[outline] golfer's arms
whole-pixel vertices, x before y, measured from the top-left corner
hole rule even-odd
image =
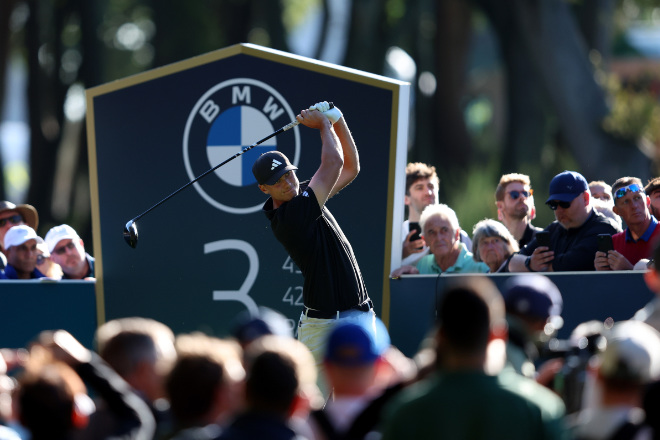
[[[339,138],[335,132],[330,121],[323,116],[324,120],[320,128],[320,133],[322,142],[321,157],[321,165],[312,178],[309,185],[313,190],[320,206],[323,207],[328,198],[336,192],[332,192],[337,185],[344,165],[344,156]]]
[[[329,196],[330,198],[353,181],[360,171],[359,156],[356,146],[344,117],[335,123],[333,127],[340,142],[343,155],[343,168],[336,183],[330,192]]]

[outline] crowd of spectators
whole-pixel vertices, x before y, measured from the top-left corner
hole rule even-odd
[[[504,174],[496,187],[494,198],[498,219],[483,219],[474,226],[472,239],[459,226],[457,214],[448,206],[438,202],[439,180],[434,167],[421,163],[409,163],[406,169],[406,183],[405,204],[408,208],[408,218],[402,225],[402,265],[391,272],[393,278],[406,274],[424,274],[498,272],[542,272],[646,269],[652,262],[650,256],[653,244],[660,231],[655,215],[660,211],[660,178],[653,179],[645,186],[637,177],[621,177],[611,186],[602,181],[588,182],[579,172],[565,171],[556,175],[551,181],[545,203],[554,213],[556,220],[542,229],[531,223],[537,216],[530,176],[518,173]],[[440,236],[438,231],[444,231],[445,236]]]
[[[604,182],[588,183],[581,174],[567,170],[553,178],[545,204],[554,212],[557,220],[543,229],[532,225],[536,211],[529,177],[518,173],[502,176],[494,197],[499,219],[484,219],[473,226],[471,239],[450,207],[437,201],[438,181],[432,166],[410,164],[406,193],[410,217],[404,224],[403,265],[391,275],[420,274],[517,272],[500,289],[487,277],[455,277],[439,292],[434,329],[411,359],[392,346],[384,324],[366,325],[360,320],[338,320],[323,342],[323,365],[319,369],[309,349],[297,339],[284,316],[265,308],[236,317],[230,336],[220,337],[197,332],[177,335],[166,325],[152,319],[137,317],[114,319],[98,327],[93,347],[84,347],[66,330],[43,331],[25,349],[0,349],[0,440],[30,439],[283,439],[316,440],[377,438],[562,439],[656,438],[660,435],[658,398],[660,390],[660,299],[652,301],[627,321],[586,323],[573,330],[571,350],[588,350],[588,361],[575,366],[561,353],[548,351],[549,343],[562,323],[563,295],[543,271],[645,269],[645,282],[660,297],[660,271],[653,265],[660,252],[655,243],[660,205],[660,177],[644,186],[638,178],[623,177],[610,186]],[[3,267],[0,278],[94,279],[94,260],[73,228],[65,224],[49,229],[43,239],[37,234],[38,214],[32,206],[0,202],[0,245]],[[569,372],[580,379],[579,387],[568,386]]]
[[[93,349],[83,346],[65,330],[43,331],[25,349],[0,349],[0,439],[168,439],[191,440],[234,439],[289,439],[293,440],[447,438],[494,439],[566,439],[653,438],[660,413],[657,403],[660,377],[660,336],[649,306],[629,320],[612,323],[587,323],[591,333],[575,329],[574,348],[585,349],[580,337],[589,337],[589,361],[577,366],[564,357],[546,354],[551,335],[561,326],[562,294],[550,278],[540,274],[512,275],[500,290],[488,277],[454,277],[439,295],[435,327],[413,358],[406,357],[392,344],[384,324],[378,320],[375,331],[360,320],[338,320],[324,342],[323,369],[319,370],[309,349],[295,338],[283,315],[261,306],[257,313],[237,316],[229,335],[222,338],[198,332],[175,335],[168,326],[152,319],[136,317],[110,320],[96,330]],[[581,386],[567,393],[567,368],[580,368]],[[647,278],[648,286],[660,294],[655,268]],[[320,373],[332,394],[325,396],[318,387]]]
[[[65,279],[80,279],[91,280],[95,279],[94,264],[94,258],[85,251],[83,240],[73,228],[65,224],[53,227],[46,232],[45,239],[38,235],[39,218],[37,210],[31,205],[27,204],[16,205],[7,201],[0,201],[0,279],[33,279],[46,278],[54,280]]]

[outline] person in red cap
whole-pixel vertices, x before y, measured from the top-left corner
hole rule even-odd
[[[324,342],[327,333],[337,319],[342,319],[350,316],[375,322],[373,307],[351,245],[335,219],[326,206],[326,202],[352,181],[359,173],[359,159],[357,149],[348,127],[340,111],[336,107],[330,108],[327,102],[321,102],[307,110],[302,110],[297,119],[302,125],[319,130],[321,138],[321,164],[310,181],[299,182],[295,172],[296,168],[285,155],[278,151],[272,151],[262,154],[253,165],[252,170],[262,192],[270,197],[263,206],[263,210],[268,219],[275,237],[280,241],[304,276],[303,294],[304,307],[298,326],[298,339],[306,345],[315,356],[317,367],[321,368]]]
[[[11,227],[19,225],[25,225],[29,226],[36,231],[39,223],[39,218],[36,209],[32,206],[27,204],[17,205],[7,201],[0,201],[0,269],[3,269],[7,263],[4,253],[4,236]]]

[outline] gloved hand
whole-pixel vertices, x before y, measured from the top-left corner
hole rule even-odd
[[[311,110],[317,110],[321,112],[330,120],[333,125],[343,116],[340,110],[336,107],[331,108],[329,103],[326,101],[317,103],[309,108]]]

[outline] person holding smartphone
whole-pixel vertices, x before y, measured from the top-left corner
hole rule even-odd
[[[402,260],[401,265],[414,265],[425,256],[429,254],[429,248],[421,236],[420,216],[427,206],[439,204],[438,191],[440,182],[434,166],[419,162],[407,164],[406,171],[406,189],[404,202],[408,209],[408,219],[402,223],[401,236],[403,240],[402,245]],[[461,229],[460,234],[460,241],[465,244],[468,249],[472,249],[472,242],[466,232]]]
[[[591,202],[591,196],[586,179],[579,173],[572,171],[564,171],[553,178],[549,187],[549,196],[545,204],[555,212],[556,221],[545,228],[549,235],[549,242],[542,246],[537,235],[519,254],[513,256],[509,264],[509,271],[514,272],[578,271],[594,270],[594,256],[597,250],[599,234],[617,234],[621,229],[610,219],[597,212]]]
[[[595,268],[600,271],[611,270],[632,270],[637,262],[643,259],[649,259],[652,252],[652,246],[656,238],[660,233],[657,221],[650,211],[650,198],[645,194],[643,185],[640,179],[635,177],[621,177],[612,185],[614,202],[613,211],[622,218],[627,226],[626,230],[612,236],[612,249],[608,250],[604,248],[595,253],[594,264]]]

